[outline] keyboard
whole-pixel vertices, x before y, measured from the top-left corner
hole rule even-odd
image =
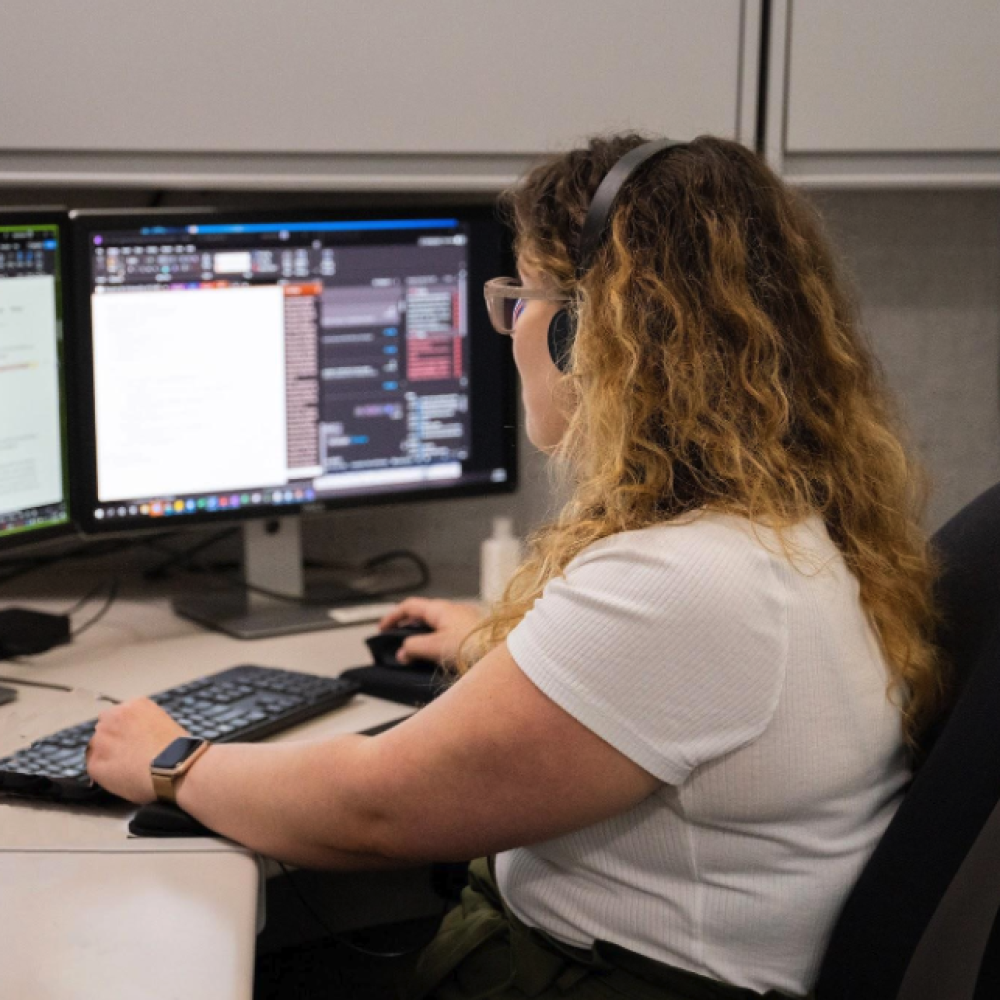
[[[345,704],[361,687],[351,679],[324,677],[286,670],[245,665],[208,675],[150,697],[194,736],[220,742],[244,742],[253,741],[286,729]],[[108,801],[113,797],[91,781],[86,772],[85,749],[95,730],[96,719],[51,734],[0,760],[0,794],[78,803]]]

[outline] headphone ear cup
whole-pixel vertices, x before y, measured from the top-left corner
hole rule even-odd
[[[570,364],[570,358],[576,327],[575,317],[566,309],[561,309],[553,316],[548,328],[548,346],[550,355],[553,362],[560,371],[564,373],[568,371]]]

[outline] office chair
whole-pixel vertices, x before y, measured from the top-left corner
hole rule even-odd
[[[1000,925],[996,921],[1000,896],[1000,487],[998,483],[963,509],[935,534],[933,543],[942,565],[936,593],[944,615],[937,639],[952,669],[952,709],[921,740],[922,760],[909,790],[843,907],[822,964],[816,988],[816,1000],[996,1000],[1000,995]]]

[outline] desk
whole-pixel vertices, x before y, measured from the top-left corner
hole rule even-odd
[[[257,902],[257,863],[247,853],[232,849],[212,851],[195,841],[147,848],[148,841],[134,841],[109,849],[36,851],[0,849],[0,884],[4,903],[0,909],[0,996],[14,1000],[26,998],[123,997],[240,1000],[251,996]]]
[[[72,808],[0,799],[0,1000],[33,996],[54,1000],[87,995],[109,1000],[128,997],[250,998],[252,989],[255,926],[259,926],[260,869],[251,853],[224,840],[130,840],[126,824],[133,811],[130,807]],[[166,600],[125,598],[77,642],[24,663],[0,662],[0,676],[70,687],[71,691],[18,686],[19,700],[0,709],[0,757],[53,730],[90,719],[107,703],[101,696],[122,700],[158,691],[242,662],[333,675],[369,660],[363,640],[374,628],[372,624],[247,643],[200,630],[173,615]],[[347,706],[274,737],[282,741],[321,738],[370,728],[411,714],[411,708],[359,695]],[[53,599],[23,602],[43,610],[62,610],[69,601]]]

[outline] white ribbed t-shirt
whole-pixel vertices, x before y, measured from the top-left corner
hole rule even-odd
[[[759,992],[808,993],[842,902],[894,813],[910,776],[898,708],[888,700],[885,660],[859,600],[859,586],[817,515],[784,532],[794,551],[790,562],[774,533],[737,516],[712,513],[613,536],[590,546],[553,580],[506,641],[513,659],[538,688],[576,719],[664,783],[658,791],[628,812],[565,836],[498,855],[497,874],[502,895],[520,919],[576,946],[607,940],[674,966]]]

